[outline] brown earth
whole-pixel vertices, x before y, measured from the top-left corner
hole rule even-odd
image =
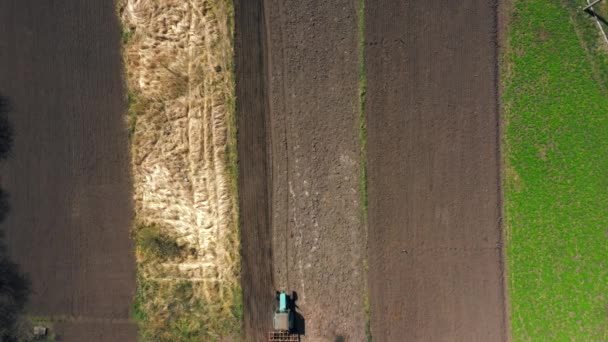
[[[112,1],[85,1],[75,0],[56,2],[8,0],[0,3],[0,92],[10,100],[12,107],[9,117],[15,132],[15,142],[11,158],[2,165],[2,185],[10,194],[11,213],[1,227],[5,231],[10,255],[32,279],[32,292],[27,312],[36,316],[67,316],[88,322],[85,328],[79,324],[58,324],[56,333],[66,341],[90,341],[89,328],[99,333],[99,341],[136,341],[136,327],[128,319],[135,286],[135,267],[129,229],[132,213],[127,129],[124,121],[125,103],[121,74],[120,31]]]
[[[53,330],[58,331],[60,335],[56,336],[58,341],[66,341],[107,342],[111,341],[115,342],[130,341],[134,341],[137,334],[137,327],[128,320],[94,320],[80,319],[76,318],[68,321],[64,321],[53,324]]]
[[[502,260],[500,202],[497,49],[497,1],[468,0],[435,2],[418,0],[403,2],[381,0],[366,2],[367,107],[369,179],[369,275],[372,311],[372,331],[375,341],[501,341],[507,339]]]
[[[270,106],[269,135],[272,189],[273,262],[275,284],[280,289],[297,292],[299,311],[305,321],[303,341],[364,341],[365,332],[363,259],[365,254],[364,232],[358,195],[360,163],[357,119],[358,107],[358,35],[357,0],[342,0],[332,1],[266,0],[269,61],[269,90]]]
[[[266,122],[268,118],[268,100],[266,86],[267,66],[265,20],[263,0],[245,0],[235,3],[235,39],[236,99],[238,137],[239,171],[239,195],[242,265],[241,281],[244,299],[244,327],[247,341],[263,341],[272,327],[272,313],[274,302],[274,292],[272,258],[272,237],[270,217],[270,171],[268,167],[266,141]]]
[[[364,289],[363,258],[365,251],[363,226],[361,221],[358,190],[359,152],[357,117],[358,94],[357,71],[357,1],[311,1],[241,1],[236,9],[237,103],[239,138],[241,217],[243,261],[242,279],[245,299],[245,324],[248,340],[262,341],[271,327],[274,288],[297,292],[298,311],[304,320],[297,328],[303,333],[302,341],[361,341],[364,337]]]

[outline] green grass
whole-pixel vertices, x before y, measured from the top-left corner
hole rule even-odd
[[[367,253],[368,194],[367,171],[367,130],[365,109],[366,103],[366,91],[367,85],[365,59],[365,0],[358,0],[358,38],[359,62],[358,79],[359,95],[358,126],[360,153],[359,190],[360,198],[360,210],[363,224],[365,228],[366,253]],[[371,307],[367,282],[365,280],[364,298],[363,298],[365,317],[365,326],[366,342],[372,342],[371,319]],[[366,254],[364,260],[364,274],[367,276],[368,267]]]
[[[128,44],[134,33],[133,31],[128,28],[123,27],[123,29],[121,33],[121,41],[123,45],[124,45]]]
[[[512,338],[516,341],[608,341],[608,147],[608,94],[605,89],[608,78],[608,60],[598,41],[598,33],[594,23],[578,9],[585,1],[531,1],[515,0],[511,26],[508,35],[508,50],[503,61],[504,146],[505,170],[504,188],[506,223],[508,278]]]
[[[30,339],[23,339],[25,340],[29,340],[43,342],[53,342],[57,340],[57,336],[54,331],[54,324],[66,321],[62,319],[52,319],[48,317],[40,316],[33,316],[29,315],[25,317],[31,323],[27,325],[28,329],[28,332],[33,333],[33,326],[40,325],[45,327],[49,330],[46,337],[35,339],[33,337]]]
[[[364,16],[365,0],[359,0],[358,11],[358,24],[359,32],[358,36],[359,44],[359,69],[358,73],[359,93],[359,107],[358,114],[359,140],[361,161],[360,180],[360,202],[362,206],[363,222],[367,223],[368,200],[367,187],[367,130],[365,109],[366,101],[366,92],[367,86],[365,60],[365,31]]]
[[[242,291],[240,287],[220,289],[219,284],[213,291],[229,291],[232,302],[228,303],[220,301],[218,296],[204,296],[205,288],[203,283],[181,279],[166,279],[150,277],[150,268],[170,259],[177,260],[185,260],[189,254],[196,254],[196,250],[178,246],[173,238],[164,234],[158,226],[135,223],[133,231],[138,264],[137,279],[137,288],[130,316],[138,323],[141,341],[217,341],[227,337],[235,341],[240,340],[243,312]],[[206,300],[202,298],[214,298],[218,300]]]
[[[129,91],[127,95],[127,127],[129,140],[131,141],[133,138],[137,124],[137,119],[140,112],[144,110],[145,103],[144,105],[141,100],[136,93]]]
[[[144,341],[172,342],[177,341],[191,342],[206,341],[218,341],[224,339],[235,341],[240,340],[241,320],[243,310],[240,288],[234,289],[235,300],[229,308],[230,314],[218,316],[218,307],[224,303],[210,302],[205,302],[199,293],[200,287],[198,283],[184,280],[178,281],[160,281],[138,276],[138,288],[132,310],[132,317],[138,322],[140,339]]]
[[[238,132],[236,102],[236,85],[235,62],[234,57],[228,65],[232,77],[231,82],[231,91],[227,100],[229,108],[228,128],[227,161],[228,177],[230,184],[230,193],[233,200],[233,213],[232,222],[236,231],[235,238],[240,241],[241,232],[240,221],[239,192],[238,182],[239,176],[238,139]],[[233,290],[233,303],[231,303],[231,317],[235,320],[229,324],[230,328],[230,335],[238,334],[242,338],[243,331],[244,313],[243,291],[239,284]],[[234,1],[226,1],[226,10],[228,13],[228,25],[231,31],[230,40],[230,44],[234,47],[235,14]],[[239,246],[239,258],[241,254],[240,245]],[[240,261],[238,268],[240,274]]]
[[[152,260],[155,262],[161,262],[173,258],[180,257],[183,252],[182,248],[178,246],[174,239],[162,233],[158,226],[152,225],[144,225],[140,224],[135,226],[135,239],[136,249],[139,255],[139,259],[145,262]]]

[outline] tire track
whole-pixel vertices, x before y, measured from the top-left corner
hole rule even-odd
[[[266,90],[267,58],[264,0],[242,0],[235,3],[235,37],[237,112],[239,168],[239,195],[242,259],[241,285],[243,289],[244,307],[244,328],[247,341],[263,341],[271,328],[272,310],[274,306],[271,221],[270,210],[270,190],[272,173],[268,165],[267,143],[268,101]]]

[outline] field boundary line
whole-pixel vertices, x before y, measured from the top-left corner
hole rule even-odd
[[[137,321],[127,318],[120,318],[98,317],[77,316],[69,315],[54,315],[52,316],[37,316],[33,317],[33,321],[39,321],[43,322],[46,321],[54,323],[99,323],[122,324],[137,324]]]
[[[508,58],[511,48],[509,36],[514,6],[514,0],[504,0],[497,3],[495,19],[496,45],[494,52],[496,61],[495,71],[496,75],[495,83],[497,100],[496,105],[496,144],[497,152],[496,161],[497,165],[498,199],[498,207],[499,251],[499,262],[502,292],[504,335],[506,341],[512,341],[512,327],[509,268],[509,257],[507,251],[509,244],[509,228],[506,218],[505,199],[506,169],[510,166],[507,159],[508,147],[505,138],[506,123],[505,119],[506,111],[503,95],[506,87],[504,81],[509,78],[511,71]]]

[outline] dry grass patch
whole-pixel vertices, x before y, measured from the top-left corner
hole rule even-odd
[[[134,198],[137,220],[134,230],[137,248],[139,288],[134,314],[141,323],[142,336],[146,339],[165,340],[207,340],[240,333],[241,297],[239,286],[239,253],[235,147],[233,49],[233,6],[231,0],[124,0],[119,5],[119,13],[124,27],[123,40],[130,109],[127,117],[131,135]]]

